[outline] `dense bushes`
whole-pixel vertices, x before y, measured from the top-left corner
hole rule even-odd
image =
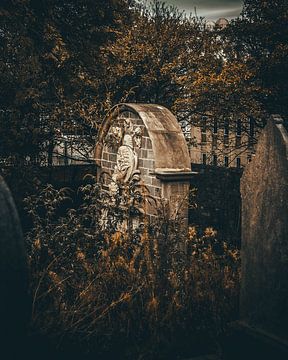
[[[129,187],[122,190],[122,194],[113,199],[94,182],[79,189],[83,201],[80,208],[67,210],[69,189],[56,190],[50,185],[39,194],[26,199],[27,208],[33,219],[34,229],[27,235],[27,239],[32,282],[31,289],[33,301],[31,332],[48,336],[54,344],[60,347],[75,346],[83,351],[101,355],[105,358],[116,355],[120,358],[175,358],[175,354],[190,355],[203,339],[206,346],[215,346],[213,342],[236,313],[239,281],[239,252],[218,241],[214,230],[207,228],[202,238],[198,236],[195,228],[189,228],[188,234],[180,219],[168,221],[165,210],[165,204],[159,205],[162,215],[156,220],[143,215],[137,225],[131,222],[131,213],[135,214],[136,203],[149,201],[142,197],[139,189]]]

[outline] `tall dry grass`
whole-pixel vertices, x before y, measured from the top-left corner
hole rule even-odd
[[[112,357],[138,359],[176,358],[175,354],[187,354],[200,346],[214,346],[216,338],[237,313],[239,282],[239,251],[218,240],[214,229],[209,228],[199,237],[196,227],[185,229],[180,219],[168,220],[163,207],[162,216],[152,220],[144,215],[136,227],[130,221],[137,211],[135,204],[145,200],[141,194],[126,188],[126,201],[123,193],[111,201],[108,194],[96,184],[89,184],[78,190],[83,202],[77,209],[67,207],[68,189],[57,190],[48,185],[41,193],[26,199],[27,208],[33,220],[33,228],[26,236],[27,240],[31,273],[31,293],[33,298],[31,332],[48,336],[56,347],[73,346],[104,358]]]

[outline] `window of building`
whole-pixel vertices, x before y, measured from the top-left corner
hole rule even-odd
[[[238,157],[236,159],[236,167],[239,168],[241,167],[241,159],[242,158]]]
[[[203,116],[201,119],[201,143],[206,143],[207,141],[206,128],[207,130],[207,120],[206,116]]]
[[[212,134],[212,148],[215,149],[217,148],[217,135],[216,134]]]
[[[213,133],[216,134],[217,134],[218,130],[218,124],[217,119],[214,119],[213,128]]]
[[[249,121],[249,134],[252,139],[254,137],[255,127],[255,123],[253,118],[250,118]]]
[[[207,156],[204,152],[204,154],[202,154],[202,162],[205,166],[207,162]]]
[[[216,166],[217,166],[217,155],[213,155],[213,165]]]
[[[207,141],[207,137],[206,133],[203,133],[202,131],[201,136],[201,143],[206,143]]]
[[[241,147],[241,136],[236,135],[236,138],[235,145],[237,148]]]
[[[254,144],[255,127],[255,122],[253,118],[250,118],[249,121],[249,130],[248,145],[251,149],[252,148]]]
[[[229,134],[229,120],[227,119],[225,119],[224,124],[224,135],[228,136]]]
[[[207,118],[206,116],[202,116],[201,121],[201,131],[205,133],[206,133],[207,125]]]
[[[236,134],[239,138],[241,136],[242,128],[242,124],[240,119],[237,120],[236,129]]]
[[[226,156],[224,158],[224,166],[227,167],[229,166],[229,158],[230,157]]]
[[[236,125],[236,137],[235,146],[238,147],[236,148],[241,147],[241,141],[242,127],[242,123],[240,119],[238,119]]]

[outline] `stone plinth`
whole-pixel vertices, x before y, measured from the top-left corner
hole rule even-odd
[[[121,104],[114,107],[103,123],[98,136],[95,154],[96,162],[100,169],[97,174],[109,173],[114,182],[128,183],[132,181],[137,181],[147,189],[147,193],[157,201],[167,200],[170,210],[171,219],[176,213],[181,199],[188,198],[189,190],[189,176],[191,172],[190,158],[186,142],[180,126],[171,112],[162,106],[150,104]],[[146,209],[147,215],[155,215],[156,211],[149,205]],[[186,220],[188,217],[188,206],[185,206],[185,210],[181,214]],[[113,186],[107,182],[107,188],[113,191]]]
[[[241,319],[249,325],[271,334],[282,340],[288,340],[288,136],[280,118],[275,116],[270,119],[259,140],[255,157],[245,169],[241,182],[242,210],[242,276],[241,299]]]

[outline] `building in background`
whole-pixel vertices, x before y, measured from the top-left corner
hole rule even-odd
[[[255,131],[255,123],[253,119],[212,119],[207,110],[207,116],[203,116],[191,118],[187,121],[182,121],[181,126],[189,146],[191,163],[198,164],[240,168],[246,165],[251,159],[255,151],[254,149],[257,135]],[[229,26],[229,21],[225,18],[221,17],[216,22],[209,20],[206,21],[206,28],[211,31],[215,29],[222,30]]]
[[[91,163],[94,163],[94,155],[95,139],[92,143],[90,137],[91,136],[66,134],[62,134],[57,139],[53,147],[52,154],[52,164],[50,164],[54,166],[73,165],[83,165]]]
[[[231,121],[223,119],[219,122],[216,118],[211,120],[208,116],[202,116],[201,118],[193,119],[189,122],[182,122],[181,125],[186,139],[189,145],[191,163],[198,164],[240,168],[246,165],[251,159],[255,152],[255,146],[257,135],[255,127],[255,123],[253,119]]]

